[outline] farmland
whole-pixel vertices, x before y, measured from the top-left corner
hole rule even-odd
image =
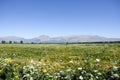
[[[112,44],[0,44],[0,80],[114,80],[119,80],[120,78],[120,44],[114,44],[116,43]]]

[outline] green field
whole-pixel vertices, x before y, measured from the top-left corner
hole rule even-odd
[[[120,44],[0,44],[0,80],[120,80]]]

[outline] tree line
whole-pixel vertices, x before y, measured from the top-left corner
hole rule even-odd
[[[4,40],[2,40],[1,43],[4,44],[18,44],[16,43],[23,44],[24,42],[22,40],[18,42],[16,41],[8,41],[8,42]]]
[[[65,42],[61,43],[63,42],[59,43],[53,43],[45,42],[47,43],[43,42],[44,43],[41,42],[39,43],[33,42],[27,44],[99,44],[110,43],[120,43],[120,41],[107,41],[101,42],[103,41],[99,42]],[[22,41],[22,40],[18,42],[19,41],[7,41],[3,40],[2,39],[1,44],[26,44],[28,43],[24,43],[24,41]]]

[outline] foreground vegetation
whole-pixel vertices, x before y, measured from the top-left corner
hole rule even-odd
[[[0,44],[0,80],[120,80],[120,44]]]

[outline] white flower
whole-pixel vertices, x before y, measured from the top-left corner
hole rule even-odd
[[[98,72],[98,70],[94,70],[94,72]]]
[[[49,75],[49,77],[53,78],[52,77],[54,76]]]
[[[83,60],[86,62],[87,62],[87,60]]]
[[[79,79],[82,80],[83,80],[83,76],[79,76]]]
[[[71,71],[70,67],[69,69],[65,70],[68,72]]]
[[[2,65],[6,66],[8,64],[5,63]]]
[[[96,74],[101,75],[102,75],[100,72]]]
[[[25,77],[29,77],[30,75],[31,74],[27,74],[22,77],[24,78]]]
[[[70,75],[68,75],[64,78],[67,79],[71,80],[70,77]]]
[[[60,75],[60,73],[56,73],[56,75]]]
[[[23,66],[23,69],[26,69],[27,67],[28,66]]]
[[[82,67],[79,67],[78,70],[82,70]]]
[[[97,79],[100,77],[96,76]]]
[[[119,78],[119,75],[117,74],[113,74],[113,76]]]
[[[34,66],[32,65],[28,67],[31,69],[34,69]]]
[[[68,62],[71,63],[75,63],[72,61]]]
[[[59,76],[55,76],[56,80],[58,77]]]
[[[95,77],[90,73],[89,75],[92,77]]]
[[[65,73],[62,71],[60,71],[60,73]]]
[[[118,70],[118,67],[114,66],[113,65],[113,70],[116,71]]]
[[[62,60],[59,61],[62,62]]]
[[[33,77],[30,77],[30,80],[34,80]]]
[[[86,74],[86,71],[84,70],[83,69],[82,74]]]
[[[100,59],[96,59],[97,62],[100,62]]]
[[[32,58],[31,61],[32,64],[34,62]]]

